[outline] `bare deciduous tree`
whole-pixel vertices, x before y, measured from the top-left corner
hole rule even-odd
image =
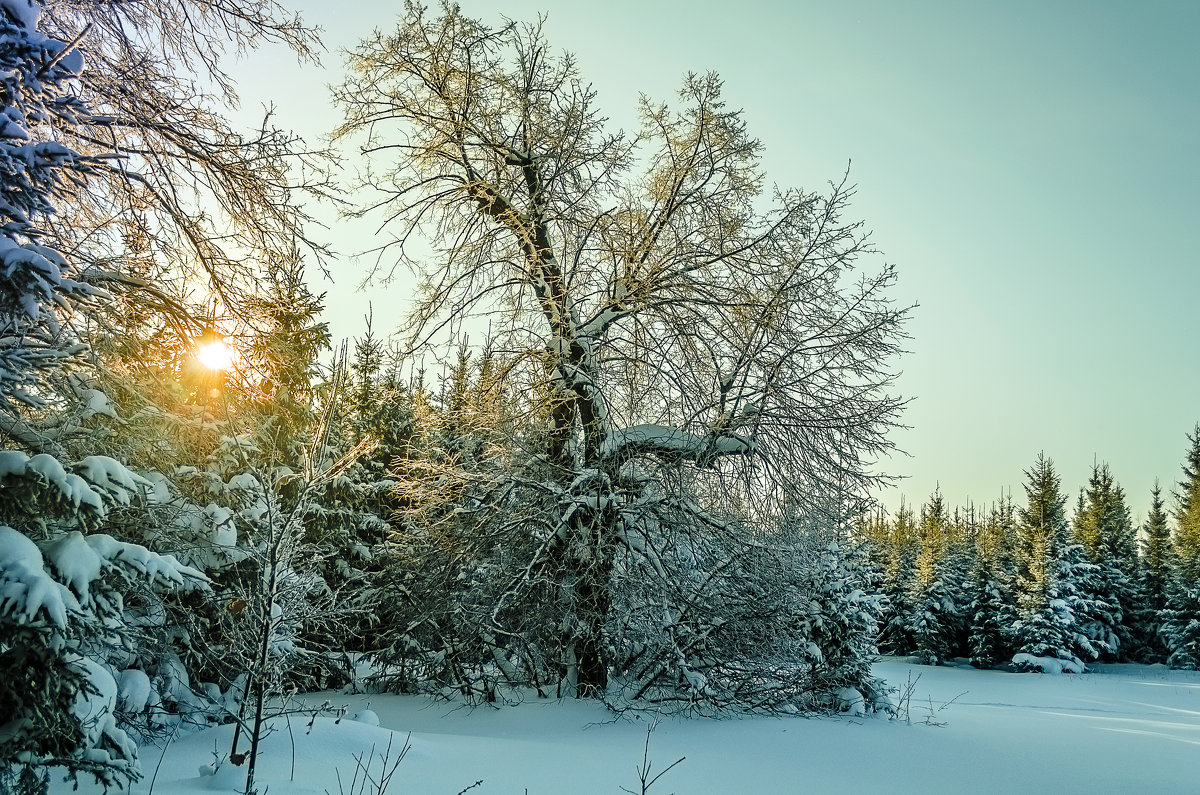
[[[243,291],[254,287],[262,267],[299,251],[323,256],[326,250],[304,231],[308,216],[296,199],[301,192],[325,193],[327,155],[273,125],[268,111],[259,129],[240,132],[228,115],[238,104],[238,96],[223,59],[271,43],[282,44],[304,59],[314,58],[319,44],[315,31],[274,0],[136,0],[114,3],[85,0],[48,0],[39,25],[51,35],[78,43],[85,64],[78,76],[78,93],[97,115],[54,131],[68,146],[82,153],[102,152],[116,155],[67,201],[62,220],[51,229],[56,246],[87,266],[84,277],[100,286],[140,296],[141,311],[156,317],[180,312],[182,298],[198,291],[240,315]]]
[[[742,115],[725,107],[716,75],[687,75],[676,106],[641,100],[642,129],[635,135],[610,132],[572,57],[549,50],[539,24],[484,25],[447,4],[436,18],[411,2],[396,32],[369,37],[349,58],[353,76],[334,93],[347,115],[338,137],[360,136],[378,199],[360,212],[380,212],[393,238],[377,250],[380,276],[407,265],[420,277],[421,297],[408,329],[413,350],[470,320],[487,318],[493,347],[511,355],[532,351],[544,371],[535,389],[548,430],[530,466],[473,498],[511,525],[523,513],[528,539],[511,587],[494,595],[497,605],[549,581],[567,609],[554,657],[569,691],[603,693],[614,664],[606,636],[617,557],[629,553],[653,571],[650,548],[672,512],[691,533],[743,532],[731,515],[760,521],[837,502],[862,501],[881,477],[871,465],[892,447],[887,437],[903,402],[889,392],[906,309],[894,307],[887,293],[895,278],[891,267],[860,276],[855,264],[871,251],[861,226],[841,219],[852,191],[842,182],[825,195],[792,190],[765,191],[758,142],[748,135]],[[498,638],[509,632],[497,607],[489,619]],[[431,263],[417,242],[428,240],[437,252]],[[524,501],[513,501],[514,483],[528,488]]]

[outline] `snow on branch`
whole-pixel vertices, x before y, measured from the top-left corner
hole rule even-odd
[[[688,460],[706,464],[719,457],[735,455],[750,456],[755,454],[757,446],[754,440],[733,433],[699,435],[674,427],[651,424],[642,424],[610,433],[601,446],[600,456],[607,459],[626,458],[638,455],[652,455],[664,460]]]
[[[32,478],[56,491],[61,500],[77,509],[87,507],[97,516],[105,516],[109,501],[128,506],[133,495],[143,488],[154,489],[150,482],[130,470],[123,464],[107,456],[88,456],[71,466],[75,471],[70,471],[54,456],[44,453],[37,454],[31,457],[22,451],[0,449],[0,488],[7,479]]]
[[[66,628],[68,611],[78,611],[81,606],[70,592],[46,573],[41,550],[25,535],[9,527],[0,525],[0,616],[12,615],[18,623],[33,622],[39,612],[44,612],[46,617],[59,628]]]

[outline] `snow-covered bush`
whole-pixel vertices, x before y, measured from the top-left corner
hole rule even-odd
[[[31,457],[17,450],[0,451],[0,713],[7,717],[0,727],[0,765],[63,765],[73,772],[86,772],[107,783],[133,780],[139,775],[135,744],[117,723],[121,689],[116,682],[140,631],[132,610],[141,592],[205,588],[204,575],[172,558],[91,530],[104,517],[110,505],[128,500],[138,478],[114,460],[94,456],[68,468],[46,453]]]
[[[864,592],[863,560],[844,552],[836,542],[809,539],[755,538],[750,527],[731,521],[729,535],[644,539],[619,559],[610,635],[621,663],[609,701],[620,708],[681,708],[705,713],[740,710],[812,713],[850,709],[873,711],[887,704],[884,686],[870,674],[883,599]]]

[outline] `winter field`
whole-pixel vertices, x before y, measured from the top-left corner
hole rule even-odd
[[[885,658],[875,670],[903,692],[915,680],[907,706],[908,720],[832,718],[663,719],[650,736],[651,777],[686,756],[647,791],[654,795],[673,793],[971,792],[1099,792],[1194,793],[1200,790],[1200,673],[1139,665],[1102,665],[1083,675],[1039,675],[920,665]],[[533,700],[514,705],[468,709],[444,702],[406,696],[320,694],[309,697],[313,704],[329,699],[364,720],[317,718],[310,732],[306,716],[283,721],[265,743],[258,782],[274,793],[376,792],[353,785],[357,757],[376,753],[369,771],[376,777],[381,769],[380,755],[391,741],[393,759],[411,731],[410,747],[391,781],[390,793],[490,793],[521,794],[642,792],[639,777],[649,718],[616,718],[593,702]],[[132,791],[156,793],[240,792],[244,775],[229,766],[202,777],[200,770],[228,751],[231,727],[225,726],[174,740],[166,750],[145,746],[141,754],[148,777]],[[54,784],[52,793],[69,793],[70,785]],[[80,792],[100,791],[82,783]]]

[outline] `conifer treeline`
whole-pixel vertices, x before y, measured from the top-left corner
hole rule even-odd
[[[1200,427],[1188,435],[1189,446],[1171,509],[1156,482],[1148,516],[1139,528],[1134,525],[1124,491],[1106,464],[1096,464],[1071,511],[1053,462],[1042,454],[1025,473],[1023,501],[1006,495],[983,511],[974,505],[951,509],[938,490],[916,511],[904,504],[893,516],[881,511],[861,521],[856,532],[870,555],[878,590],[888,598],[879,647],[882,653],[918,656],[931,663],[965,657],[977,666],[1081,670],[1088,661],[1164,662],[1174,667],[1200,668]]]

